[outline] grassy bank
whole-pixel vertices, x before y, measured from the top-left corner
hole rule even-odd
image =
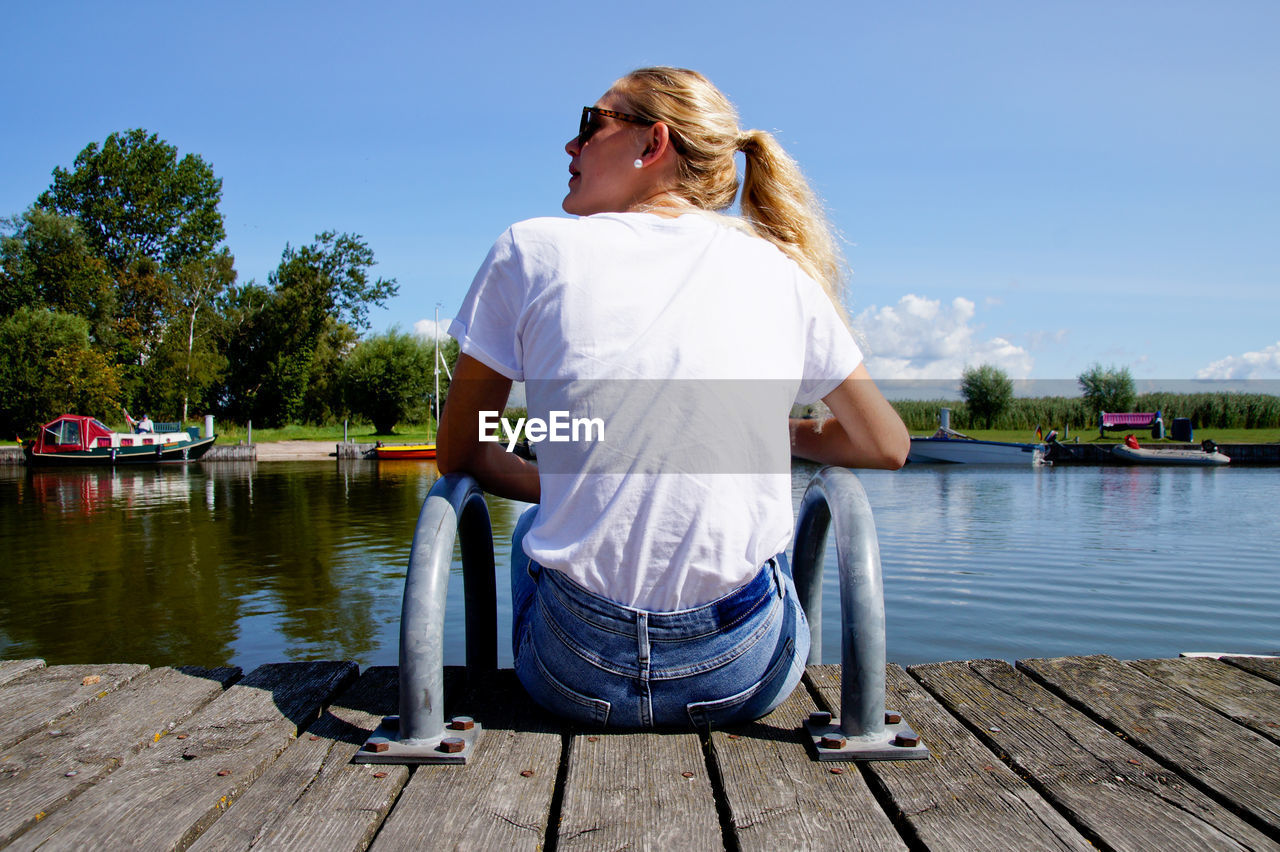
[[[421,443],[434,441],[436,432],[435,422],[421,424],[400,424],[391,434],[377,433],[371,423],[350,423],[347,428],[347,439],[356,443]],[[295,424],[277,428],[252,428],[252,439],[254,443],[280,442],[297,440],[342,442],[344,433],[342,424],[330,426],[300,425]],[[243,425],[224,422],[214,424],[220,443],[238,443],[248,439],[248,428]]]

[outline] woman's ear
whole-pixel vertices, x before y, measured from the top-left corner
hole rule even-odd
[[[659,160],[672,148],[669,130],[666,124],[662,122],[657,122],[646,129],[645,140],[645,147],[641,157],[647,164]]]

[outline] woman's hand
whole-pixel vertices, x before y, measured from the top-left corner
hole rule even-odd
[[[437,436],[437,466],[441,475],[456,472],[471,474],[485,491],[500,496],[532,503],[541,501],[537,466],[507,451],[502,443],[480,441],[480,412],[502,412],[509,397],[512,381],[475,359],[463,354],[457,360]]]
[[[899,469],[904,465],[910,449],[909,433],[896,412],[883,396],[863,365],[859,365],[841,384],[822,399],[836,416],[825,421],[790,419],[792,454],[815,462],[857,468]]]

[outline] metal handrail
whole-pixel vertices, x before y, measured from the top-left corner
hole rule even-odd
[[[841,701],[840,726],[847,736],[880,735],[885,729],[885,619],[879,547],[870,505],[860,481],[851,470],[829,466],[815,474],[806,489],[799,509],[794,549],[793,572],[799,598],[811,628],[810,665],[822,663],[822,572],[828,530],[834,520],[834,535],[840,574],[841,616]]]
[[[471,476],[455,473],[437,479],[424,502],[415,531],[405,584],[400,631],[399,674],[400,742],[436,741],[443,736],[443,659],[445,608],[448,579],[455,543],[460,537],[464,578],[467,666],[469,671],[494,670],[497,666],[496,588],[492,528],[482,489]]]
[[[436,480],[423,504],[415,530],[405,582],[400,629],[399,666],[399,717],[385,717],[352,760],[375,763],[465,763],[472,755],[482,727],[469,717],[457,716],[451,720],[447,737],[444,719],[444,630],[448,579],[455,543],[461,543],[464,582],[467,669],[469,673],[492,671],[497,667],[496,583],[492,529],[483,491],[473,478],[464,474],[451,474]]]
[[[820,760],[928,759],[928,750],[897,713],[885,714],[886,657],[885,614],[879,545],[870,504],[862,484],[851,470],[827,466],[812,478],[802,498],[798,515],[793,557],[793,575],[800,603],[810,624],[811,640],[808,664],[822,663],[822,573],[828,529],[834,524],[841,602],[841,693],[839,726],[830,725],[830,714],[815,713],[806,725]]]

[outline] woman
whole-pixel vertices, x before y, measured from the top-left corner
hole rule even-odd
[[[810,638],[784,556],[791,530],[790,455],[844,466],[898,468],[910,449],[906,429],[865,371],[837,303],[841,266],[830,231],[798,169],[768,133],[739,130],[733,105],[701,74],[678,68],[647,68],[623,77],[581,117],[579,133],[566,144],[571,178],[562,208],[577,219],[532,219],[509,228],[492,249],[450,329],[462,348],[442,419],[437,462],[441,472],[468,471],[490,492],[538,504],[518,523],[512,549],[513,637],[517,675],[535,700],[554,712],[591,723],[627,727],[718,725],[760,717],[786,698],[803,671]],[[600,432],[537,444],[537,466],[483,437],[479,422],[504,408],[513,380],[525,381],[530,420],[564,417],[600,423]],[[836,416],[824,422],[787,419],[792,404],[821,398]],[[737,196],[736,152],[745,157],[741,221],[724,215]]]

